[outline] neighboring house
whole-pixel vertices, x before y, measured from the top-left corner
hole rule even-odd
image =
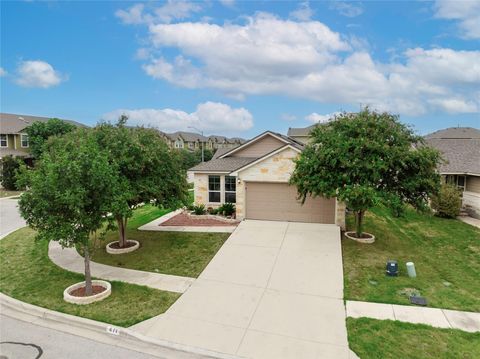
[[[170,148],[185,149],[193,151],[202,148],[202,143],[205,149],[214,150],[220,148],[233,148],[246,141],[245,140],[237,138],[230,139],[224,136],[219,136],[213,135],[208,137],[195,133],[180,131],[169,133],[160,132]]]
[[[8,155],[25,157],[26,158],[30,158],[29,149],[29,140],[27,134],[24,129],[34,122],[46,122],[51,118],[26,115],[4,113],[0,113],[0,159]],[[84,125],[74,121],[68,120],[62,120],[78,126],[84,126]]]
[[[289,128],[287,134],[287,136],[303,144],[305,144],[309,141],[311,129],[312,130],[318,125],[316,124],[303,128]]]
[[[238,219],[279,220],[305,222],[328,223],[335,223],[344,228],[345,224],[345,206],[334,198],[329,199],[318,197],[314,198],[308,197],[303,205],[297,198],[297,191],[295,186],[290,186],[288,183],[295,166],[294,160],[300,154],[304,147],[302,143],[287,136],[268,131],[232,149],[219,149],[212,160],[200,164],[190,169],[194,174],[194,195],[195,203],[214,208],[226,202],[236,203],[236,214]]]
[[[455,184],[462,192],[462,201],[465,209],[471,217],[480,218],[480,130],[468,127],[457,127],[440,130],[425,136],[425,140],[429,145],[438,149],[442,154],[446,162],[441,164],[439,170],[444,181]]]

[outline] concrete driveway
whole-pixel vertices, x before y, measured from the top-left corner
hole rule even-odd
[[[343,282],[340,232],[338,226],[317,224],[247,220],[241,223],[195,282],[166,313],[131,327],[143,334],[157,338],[207,349],[234,356],[249,358],[275,359],[288,358],[349,358],[345,319],[345,310],[343,302]]]
[[[18,210],[18,200],[16,199],[5,198],[0,200],[0,239],[9,233],[15,230],[26,226],[25,222],[21,216]]]

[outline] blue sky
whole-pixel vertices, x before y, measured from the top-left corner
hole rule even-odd
[[[480,127],[480,1],[382,1],[354,2],[332,1],[313,2],[231,1],[178,2],[149,2],[2,2],[1,7],[1,111],[72,119],[93,125],[100,119],[114,120],[120,113],[128,113],[132,124],[155,126],[166,131],[187,130],[191,125],[205,132],[248,137],[267,129],[284,132],[290,127],[301,127],[325,120],[338,111],[356,111],[363,105],[399,114],[401,119],[423,134],[441,128],[458,125]]]

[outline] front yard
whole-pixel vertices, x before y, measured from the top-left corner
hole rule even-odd
[[[96,262],[118,267],[190,277],[197,277],[203,270],[223,244],[230,234],[226,233],[167,232],[139,231],[137,228],[168,212],[149,205],[136,209],[133,217],[128,221],[127,238],[140,241],[140,248],[134,252],[118,255],[107,254],[105,247],[107,243],[118,240],[118,235],[116,231],[109,232],[105,241],[101,243],[91,259]]]
[[[395,321],[364,318],[354,319],[348,317],[347,322],[349,346],[361,359],[390,359],[405,358],[428,359],[446,359],[455,358],[472,359],[480,357],[480,333],[469,333],[458,330],[434,328],[426,325],[411,324]]]
[[[376,235],[375,244],[362,244],[346,239],[342,240],[344,268],[345,299],[409,305],[408,294],[417,293],[427,298],[429,307],[433,307],[480,312],[480,230],[474,227],[457,220],[440,218],[408,210],[405,216],[400,218],[393,218],[388,209],[378,207],[366,214],[365,231]],[[386,277],[385,272],[386,260],[398,260],[400,272],[399,277]],[[414,261],[418,278],[407,277],[405,262]],[[348,218],[348,227],[353,228],[353,218]]]
[[[0,291],[19,300],[45,308],[126,327],[160,314],[170,307],[180,295],[178,294],[120,282],[112,282],[112,295],[105,300],[85,306],[81,306],[67,303],[63,299],[63,291],[68,286],[84,280],[83,275],[66,271],[53,264],[48,257],[48,243],[44,241],[35,241],[35,231],[29,228],[23,228],[11,234],[0,241]]]

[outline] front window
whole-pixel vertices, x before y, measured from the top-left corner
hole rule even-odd
[[[28,135],[26,134],[21,134],[21,147],[29,147],[29,142]]]
[[[216,175],[212,175],[208,177],[209,201],[211,203],[219,203],[221,200],[221,193],[220,176]]]
[[[458,188],[463,191],[465,188],[465,176],[463,175],[447,175],[446,178],[446,183],[449,183],[454,185]]]
[[[225,176],[225,202],[230,203],[236,203],[236,177],[234,176]]]
[[[0,147],[8,147],[7,135],[5,134],[1,134],[0,137]]]
[[[177,140],[175,142],[175,148],[183,148],[183,143],[181,141]]]

